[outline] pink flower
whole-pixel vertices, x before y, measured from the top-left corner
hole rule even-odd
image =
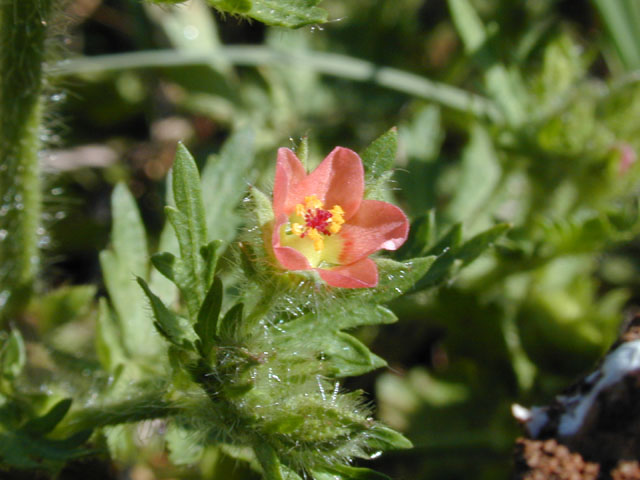
[[[376,263],[367,257],[380,249],[396,250],[406,241],[409,227],[407,217],[397,206],[381,201],[363,199],[364,187],[364,172],[361,158],[353,151],[342,147],[336,147],[312,173],[307,174],[301,162],[291,150],[284,148],[278,150],[273,198],[274,226],[272,237],[273,251],[281,267],[288,270],[315,270],[327,284],[335,287],[350,288],[375,287],[378,283],[378,272]]]

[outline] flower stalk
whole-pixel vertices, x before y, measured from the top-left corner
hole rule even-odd
[[[40,144],[42,109],[42,68],[45,52],[45,42],[49,18],[53,9],[54,0],[0,0],[0,325],[26,302],[30,296],[38,266],[38,232],[41,209],[41,188],[38,155]]]

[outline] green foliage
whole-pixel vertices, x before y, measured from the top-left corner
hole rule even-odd
[[[248,17],[264,23],[268,25],[291,28],[298,28],[310,24],[324,23],[328,15],[326,11],[316,6],[321,0],[206,0],[211,6],[222,12]],[[180,3],[185,0],[150,0],[156,3]]]

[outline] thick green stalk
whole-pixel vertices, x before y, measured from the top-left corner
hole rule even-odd
[[[38,156],[40,144],[42,109],[42,70],[48,21],[55,0],[0,0],[0,326],[26,302],[31,294],[38,265],[38,231],[41,213],[41,189]]]

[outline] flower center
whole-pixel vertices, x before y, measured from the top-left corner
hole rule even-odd
[[[314,195],[306,196],[304,204],[296,204],[295,216],[305,223],[298,222],[291,222],[291,232],[301,238],[309,237],[313,242],[315,251],[321,251],[324,247],[324,240],[323,236],[328,236],[338,233],[341,229],[344,222],[344,210],[338,205],[334,205],[330,210],[324,209],[323,203]]]

